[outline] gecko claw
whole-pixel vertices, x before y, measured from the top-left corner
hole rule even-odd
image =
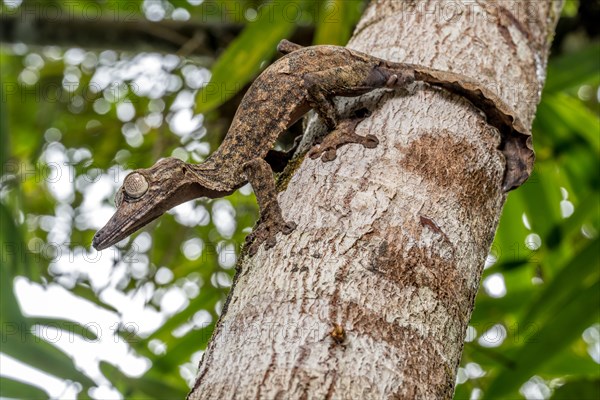
[[[293,222],[289,221],[291,222],[286,222],[283,227],[281,232],[285,235],[289,235],[290,234],[296,229],[297,225],[295,222]]]

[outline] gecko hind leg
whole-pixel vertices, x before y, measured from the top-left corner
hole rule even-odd
[[[365,119],[369,115],[365,115],[341,120],[338,124],[335,130],[328,134],[321,143],[316,145],[308,152],[308,156],[312,159],[321,158],[323,162],[329,162],[334,160],[337,155],[336,150],[343,145],[353,143],[360,144],[367,148],[374,148],[379,144],[379,140],[373,135],[362,136],[355,133],[356,126]]]
[[[251,257],[257,252],[263,242],[266,248],[267,250],[276,244],[276,235],[280,232],[286,235],[290,234],[296,227],[295,222],[287,222],[283,219],[280,207],[277,198],[277,193],[272,170],[268,163],[259,157],[246,163],[243,167],[244,172],[255,193],[258,202],[260,213],[260,217],[256,227],[251,234],[246,237],[246,246],[248,246],[248,253]]]

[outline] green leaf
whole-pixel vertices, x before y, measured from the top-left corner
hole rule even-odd
[[[315,32],[314,44],[327,44],[344,46],[347,43],[351,35],[353,28],[361,14],[364,3],[362,0],[321,0],[319,3]]]
[[[77,296],[87,300],[103,308],[108,311],[117,314],[120,312],[116,308],[102,301],[99,297],[89,286],[85,286],[81,284],[79,284],[69,290],[71,293]]]
[[[565,349],[552,360],[544,365],[540,371],[540,375],[545,377],[568,376],[582,378],[595,379],[600,378],[600,367],[590,356],[587,351],[587,344],[581,338],[580,343],[570,346]],[[576,351],[580,349],[584,351]]]
[[[562,11],[561,18],[564,17],[573,17],[577,16],[579,5],[579,0],[570,0],[572,1],[568,1],[564,2],[564,5]]]
[[[8,269],[10,274],[13,278],[20,275],[26,277],[30,280],[38,283],[42,282],[42,272],[40,266],[36,263],[39,258],[33,257],[24,239],[24,226],[18,224],[10,207],[0,201],[0,239],[2,244],[1,255],[1,259],[4,267]],[[21,197],[20,186],[12,190],[17,193],[17,196]]]
[[[507,398],[507,396],[516,396],[516,392],[523,383],[563,349],[577,339],[586,328],[597,320],[600,314],[597,306],[600,302],[600,282],[596,283],[578,292],[571,302],[556,310],[550,315],[547,321],[539,326],[538,335],[525,345],[520,348],[513,359],[515,368],[510,369],[506,368],[502,370],[485,391],[485,399],[492,399]],[[583,314],[580,310],[586,310]]]
[[[572,142],[577,136],[582,139],[598,154],[600,150],[600,119],[592,112],[579,100],[563,93],[545,94],[537,110],[537,116],[534,125],[535,129],[541,131],[541,135],[553,138],[555,142]]]
[[[205,349],[211,337],[213,331],[216,324],[214,322],[201,329],[196,329],[191,331],[183,337],[177,339],[172,349],[168,349],[166,354],[163,356],[154,360],[154,365],[158,370],[168,371],[174,365],[179,365],[190,360],[192,354],[197,351]]]
[[[10,274],[13,278],[18,275],[26,276],[35,281],[40,281],[40,276],[39,271],[31,267],[31,262],[28,249],[22,237],[22,233],[20,228],[16,223],[11,212],[7,206],[0,202],[0,239],[2,239],[2,258],[3,268],[9,268]]]
[[[600,380],[575,380],[568,382],[556,390],[551,398],[553,400],[596,400],[600,399]]]
[[[20,326],[26,324],[26,320],[21,313],[20,308],[13,289],[13,284],[14,276],[12,275],[7,263],[3,259],[3,263],[0,266],[0,320],[2,324],[3,337],[9,324],[15,324],[16,326]],[[3,245],[6,242],[2,241]]]
[[[600,193],[596,192],[592,192],[577,204],[572,215],[554,226],[549,234],[547,242],[549,247],[553,249],[572,237],[578,240],[581,238],[581,227],[586,223],[592,223],[597,222],[600,218],[600,210],[597,205],[600,204]]]
[[[593,43],[579,51],[572,53],[565,54],[549,63],[547,73],[547,78],[544,89],[547,93],[557,92],[578,86],[585,83],[592,84],[597,84],[600,80],[600,76],[598,72],[600,69],[600,57],[597,56],[600,52],[600,43]]]
[[[190,301],[189,305],[182,311],[172,316],[157,330],[148,338],[149,340],[154,339],[159,339],[165,341],[172,338],[171,332],[192,318],[195,313],[203,309],[209,311],[214,308],[214,306],[218,300],[222,298],[222,292],[219,291],[207,285],[201,289],[200,293],[197,297]]]
[[[544,238],[552,226],[554,221],[558,221],[562,218],[560,208],[560,203],[562,199],[560,188],[556,181],[556,170],[553,168],[544,167],[538,163],[537,167],[532,175],[531,179],[524,184],[519,190],[519,194],[525,198],[525,211],[532,231]]]
[[[48,399],[48,394],[44,391],[38,387],[32,386],[26,383],[10,379],[2,376],[0,379],[0,397],[5,398],[11,398],[32,399]]]
[[[73,321],[66,320],[60,319],[44,318],[40,317],[30,317],[29,320],[31,325],[42,325],[45,327],[50,327],[61,330],[64,332],[68,332],[68,334],[75,334],[80,336],[87,341],[95,341],[98,339],[97,332],[89,329],[85,326]]]
[[[5,85],[3,84],[0,88],[0,94],[1,98],[0,103],[0,143],[2,143],[0,150],[0,163],[3,171],[7,161],[8,161],[9,155],[10,142],[8,133],[8,121],[7,102],[3,100],[5,95],[4,90]]]
[[[487,326],[491,326],[505,318],[507,314],[511,314],[515,315],[522,311],[523,305],[528,303],[535,293],[531,286],[509,291],[508,295],[498,298],[491,298],[481,289],[477,296],[476,305],[472,314],[470,324],[479,330],[483,327]]]
[[[100,361],[100,369],[104,376],[108,379],[123,393],[125,398],[146,399],[184,399],[189,389],[183,385],[177,385],[164,377],[150,372],[150,371],[141,377],[137,378],[130,377],[124,374],[116,367],[104,361]],[[172,367],[177,368],[174,364]]]
[[[600,184],[600,175],[596,173],[600,168],[600,160],[597,155],[584,146],[578,146],[571,150],[561,158],[561,163],[565,174],[572,183],[569,191],[574,195],[569,198],[575,198],[581,194],[582,196],[587,195],[592,189],[597,191]]]
[[[243,31],[226,49],[212,68],[212,78],[206,87],[198,93],[195,112],[200,113],[205,113],[218,107],[242,89],[260,70],[262,65],[268,63],[276,51],[276,47],[280,40],[290,35],[296,25],[292,11],[297,9],[285,7],[285,3],[275,2],[262,7],[256,21],[249,23]]]
[[[76,369],[70,357],[51,344],[40,338],[32,334],[28,325],[13,324],[3,326],[2,348],[2,352],[22,362],[60,378],[67,379],[79,382],[87,388],[96,385],[89,377]]]
[[[511,269],[511,267],[517,267],[528,262],[527,258],[528,254],[520,251],[524,246],[525,238],[530,232],[522,222],[522,215],[525,211],[526,205],[526,199],[521,190],[510,192],[505,204],[491,250],[491,254],[497,259],[497,265],[494,270],[498,267],[502,269]]]
[[[598,282],[600,277],[600,270],[597,265],[600,265],[600,239],[596,238],[595,240],[591,241],[575,256],[570,261],[555,277],[546,287],[534,303],[530,306],[529,310],[520,323],[524,325],[528,325],[532,323],[538,323],[552,317],[553,314],[561,309],[566,305],[573,302],[583,288],[591,282]]]
[[[456,385],[453,400],[469,400],[471,396],[471,385],[467,385],[468,381],[464,384]]]

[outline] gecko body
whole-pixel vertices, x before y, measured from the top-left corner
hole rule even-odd
[[[366,147],[374,147],[378,140],[372,136],[358,136],[353,131],[356,123],[339,124],[333,100],[336,96],[358,96],[380,88],[403,87],[417,80],[440,86],[464,96],[485,112],[489,121],[508,137],[528,138],[527,133],[508,108],[494,95],[480,88],[461,75],[409,64],[391,62],[340,46],[322,46],[302,47],[283,40],[277,48],[285,55],[266,69],[251,85],[237,110],[230,127],[220,147],[202,164],[190,164],[174,158],[163,159],[150,168],[136,170],[127,176],[115,199],[117,210],[105,227],[98,231],[93,240],[94,247],[100,250],[118,242],[178,204],[199,197],[217,198],[229,195],[249,181],[256,194],[261,214],[259,224],[250,236],[249,254],[253,255],[264,241],[267,247],[273,246],[277,232],[290,233],[296,224],[284,221],[277,200],[272,170],[265,158],[280,135],[307,112],[313,108],[331,131],[338,128],[337,135],[332,135],[334,143],[329,143],[322,149],[328,160],[335,157],[335,148],[348,143],[359,143]],[[339,132],[341,126],[350,127],[347,132]],[[318,151],[311,156],[322,154]]]
[[[315,109],[331,130],[337,126],[337,117],[332,99],[336,96],[357,96],[381,87],[400,85],[397,77],[406,78],[402,83],[407,84],[411,78],[408,73],[403,75],[406,68],[400,67],[393,70],[384,67],[378,59],[338,46],[312,46],[298,49],[276,61],[255,80],[242,100],[236,112],[228,132],[220,146],[205,162],[193,168],[210,181],[210,186],[225,193],[230,193],[246,183],[247,179],[243,168],[247,162],[254,159],[264,159],[280,135],[311,109]]]

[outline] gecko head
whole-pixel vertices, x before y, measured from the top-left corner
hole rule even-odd
[[[158,161],[152,168],[135,170],[126,176],[122,185],[115,195],[116,212],[104,227],[95,234],[92,244],[95,249],[102,250],[122,240],[157,218],[170,209],[182,203],[195,198],[205,196],[210,196],[210,192],[205,186],[201,184],[202,180],[194,170],[193,166],[175,158],[168,158]]]

